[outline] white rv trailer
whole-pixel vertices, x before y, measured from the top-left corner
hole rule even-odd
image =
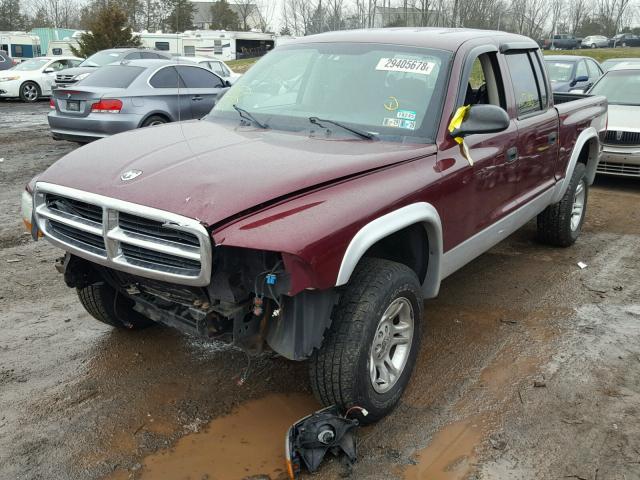
[[[275,40],[275,35],[256,32],[243,32],[225,31],[198,30],[194,31],[187,31],[181,34],[170,34],[158,32],[154,33],[145,32],[137,33],[144,47],[152,49],[167,51],[174,55],[191,56],[202,56],[226,61],[259,56],[274,48]]]
[[[51,56],[70,55],[72,56],[75,55],[71,49],[73,46],[75,49],[79,49],[79,43],[78,41],[81,35],[85,31],[77,31],[70,37],[66,37],[61,40],[54,40],[50,41],[47,51],[47,55]]]
[[[19,60],[36,57],[41,55],[40,46],[40,40],[38,36],[32,35],[25,32],[0,32],[0,50],[6,51],[10,57]]]

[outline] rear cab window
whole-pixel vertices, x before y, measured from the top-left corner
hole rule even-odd
[[[104,87],[123,88],[127,88],[145,69],[142,67],[123,65],[108,65],[98,69],[81,82],[82,86]]]
[[[525,51],[508,52],[505,56],[511,79],[515,100],[518,118],[523,118],[541,113],[547,109],[547,99],[546,86],[543,80],[538,59],[532,52]]]

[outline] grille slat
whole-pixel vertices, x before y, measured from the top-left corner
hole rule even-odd
[[[63,224],[54,220],[49,220],[51,227],[54,232],[67,238],[68,240],[80,243],[98,249],[103,253],[106,251],[103,237],[100,237]]]
[[[612,145],[640,145],[640,132],[618,131],[613,130],[606,132],[605,139],[604,143]]]
[[[161,238],[164,240],[191,246],[199,246],[199,241],[196,236],[188,232],[167,228],[160,222],[124,213],[119,214],[119,225],[123,230],[138,234]]]
[[[640,176],[640,165],[607,162],[601,161],[598,165],[597,172],[601,173],[616,174],[621,175],[636,176]]]
[[[206,230],[195,220],[150,208],[71,189],[38,182],[34,196],[35,213],[38,226],[45,236],[63,248],[80,256],[86,253],[92,261],[124,271],[160,280],[191,285],[203,286],[209,284],[211,269],[211,245]]]

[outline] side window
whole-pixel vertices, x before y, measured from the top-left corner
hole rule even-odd
[[[545,110],[548,106],[548,95],[547,86],[545,81],[545,77],[543,73],[542,60],[539,55],[531,51],[530,57],[533,64],[537,82],[539,88],[542,110]]]
[[[124,57],[124,60],[131,60],[140,59],[141,57],[140,53],[138,52],[132,52]]]
[[[195,56],[195,46],[191,46],[185,45],[184,48],[184,55],[187,56]]]
[[[576,80],[577,78],[582,76],[589,77],[589,75],[585,61],[579,61],[576,70],[575,76]]]
[[[160,58],[157,54],[150,52],[140,52],[140,57],[143,59],[156,59]]]
[[[529,54],[525,51],[521,52],[511,53],[505,56],[509,70],[513,87],[518,115],[518,117],[526,116],[540,111],[543,109],[537,82]]]
[[[50,64],[48,68],[52,68],[55,71],[59,71],[63,69],[67,68],[65,61],[57,61]]]
[[[212,62],[210,62],[211,70],[217,74],[223,76],[224,76],[224,73],[222,68],[220,62],[214,61]]]
[[[184,88],[185,86],[180,77],[175,67],[171,66],[160,69],[157,71],[149,81],[150,85],[155,88]]]
[[[169,42],[159,41],[160,42],[155,42],[155,48],[158,50],[165,51],[169,51],[170,49],[170,47]]]
[[[594,81],[598,79],[602,74],[600,68],[595,62],[591,61],[587,61],[587,64],[589,72],[589,77],[591,81]]]
[[[467,84],[465,94],[464,105],[483,104],[492,104],[506,109],[506,103],[503,84],[495,53],[486,53],[478,56],[474,61]]]
[[[178,66],[177,69],[183,81],[187,88],[210,88],[223,87],[224,85],[221,79],[213,73],[200,67]]]

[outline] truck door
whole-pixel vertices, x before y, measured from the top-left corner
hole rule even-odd
[[[515,50],[504,54],[514,95],[513,102],[515,107],[518,136],[516,158],[514,162],[516,169],[516,207],[526,203],[553,185],[555,165],[558,155],[558,130],[559,122],[557,112],[550,104],[548,87],[539,55],[536,50]]]
[[[513,118],[507,130],[498,133],[468,135],[464,141],[470,158],[466,158],[463,151],[457,143],[442,145],[438,157],[438,166],[443,175],[444,193],[439,211],[447,228],[444,229],[444,245],[445,251],[459,244],[494,223],[506,214],[515,194],[515,167],[513,155],[517,144],[517,127]],[[456,107],[477,104],[492,104],[506,109],[507,105],[504,84],[496,51],[481,53],[473,56],[474,48],[465,61]]]

